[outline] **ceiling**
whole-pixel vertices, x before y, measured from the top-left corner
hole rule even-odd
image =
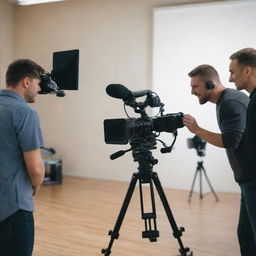
[[[39,4],[52,2],[65,1],[63,0],[8,0],[11,2],[18,5],[30,5]]]

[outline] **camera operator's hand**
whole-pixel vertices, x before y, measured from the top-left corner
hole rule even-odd
[[[193,116],[186,114],[183,117],[183,123],[189,130],[191,132],[195,134],[197,134],[197,132],[198,132],[200,128],[197,123],[196,119]]]
[[[221,134],[212,132],[202,128],[197,124],[196,120],[193,116],[186,114],[183,117],[183,123],[189,130],[191,132],[195,134],[201,138],[202,139],[211,144],[222,148],[224,147],[223,143],[222,136]]]

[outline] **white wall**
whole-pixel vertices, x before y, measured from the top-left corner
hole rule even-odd
[[[249,47],[255,47],[256,37],[255,31],[256,21],[254,17],[256,12],[256,5],[255,1],[234,1],[236,2],[214,3],[202,4],[163,8],[157,8],[154,12],[154,35],[153,76],[153,87],[155,91],[159,92],[162,100],[166,105],[166,112],[179,112],[179,111],[193,115],[197,118],[199,125],[214,132],[219,132],[216,117],[215,109],[216,105],[210,103],[203,105],[199,105],[197,97],[191,96],[189,84],[190,80],[187,73],[200,64],[209,64],[214,66],[219,73],[223,84],[229,87],[234,87],[228,80],[229,72],[228,68],[229,64],[229,56],[234,52],[242,48]],[[195,171],[197,160],[197,156],[195,150],[191,149],[187,149],[186,140],[194,136],[185,128],[179,130],[179,134],[175,149],[169,157],[161,156],[161,160],[160,169],[163,176],[167,177],[165,183],[172,187],[187,189],[190,185]],[[205,161],[204,165],[214,188],[218,191],[226,191],[239,192],[238,187],[233,178],[233,174],[229,165],[224,149],[216,148],[207,143]],[[208,185],[204,184],[203,189],[209,191]],[[171,137],[165,134],[166,139]],[[196,185],[197,191],[199,186]]]
[[[148,27],[147,12],[133,1],[106,1],[96,0],[92,1],[74,0],[50,4],[21,7],[16,8],[15,23],[18,24],[15,30],[15,57],[27,56],[42,64],[46,69],[51,70],[52,52],[79,48],[80,52],[79,91],[67,91],[65,98],[57,98],[53,96],[39,96],[35,106],[40,116],[46,146],[54,147],[59,155],[63,160],[63,170],[65,174],[88,177],[124,180],[128,180],[135,166],[128,155],[112,163],[108,156],[121,147],[104,144],[103,134],[103,120],[107,118],[123,117],[124,113],[121,101],[110,98],[105,92],[105,87],[110,83],[122,83],[130,87],[149,87],[151,82],[150,69],[150,52],[148,46],[150,42],[150,27]]]
[[[26,57],[33,59],[47,69],[51,71],[52,52],[71,49],[80,49],[79,91],[69,91],[64,99],[49,95],[39,96],[37,102],[34,106],[39,111],[46,146],[54,147],[64,163],[63,168],[64,174],[88,177],[122,180],[130,180],[132,172],[136,171],[137,165],[133,161],[130,153],[117,160],[112,161],[108,158],[110,154],[120,149],[127,148],[128,146],[121,146],[105,145],[103,135],[103,120],[107,118],[125,117],[121,100],[110,98],[105,92],[105,87],[110,83],[121,83],[133,90],[145,89],[152,87],[152,35],[153,7],[179,2],[189,2],[177,0],[127,0],[123,1],[117,0],[70,0],[66,1],[48,4],[18,7],[15,8],[14,53],[15,58]]]
[[[4,0],[0,0],[0,88],[3,88],[5,84],[5,74],[8,64],[12,61],[13,57],[13,24],[14,12],[14,8],[12,4]]]
[[[0,77],[4,79],[5,69],[12,58],[30,58],[38,62],[46,69],[51,70],[52,52],[73,49],[80,49],[79,90],[67,92],[66,98],[59,98],[50,95],[38,96],[37,103],[33,104],[40,116],[46,146],[55,147],[58,157],[62,158],[64,163],[63,168],[64,174],[87,177],[129,181],[133,172],[137,170],[130,153],[114,161],[109,160],[110,154],[120,149],[128,148],[128,146],[105,145],[103,135],[103,120],[107,118],[125,117],[121,100],[111,98],[105,94],[105,87],[110,83],[121,83],[133,90],[140,90],[152,87],[152,51],[153,9],[157,7],[196,2],[204,2],[208,0],[118,0],[69,0],[61,2],[48,4],[18,7],[10,4],[7,0],[0,0],[0,10],[1,18],[5,21],[0,23],[1,39],[0,37],[1,51],[7,49],[8,55],[3,60],[3,67],[0,71]],[[155,150],[154,154],[161,162],[155,167],[164,185],[168,187],[178,187],[183,188],[183,177],[176,178],[178,171],[184,176],[184,167],[172,160],[177,157],[173,154],[167,156],[159,154],[159,150]],[[182,111],[179,107],[175,108],[170,97],[169,112]],[[163,169],[162,160],[169,162],[168,167]],[[195,153],[187,150],[184,143],[184,152],[189,155]],[[190,186],[191,176],[187,182],[186,189]],[[158,91],[162,99],[165,92]],[[191,168],[195,168],[195,163],[191,163]],[[168,102],[163,98],[164,102]]]

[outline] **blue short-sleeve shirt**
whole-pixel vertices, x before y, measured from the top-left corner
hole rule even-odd
[[[33,192],[32,187],[25,164],[23,156],[23,152],[28,152],[43,146],[43,140],[38,116],[35,110],[30,107],[21,96],[14,91],[10,90],[1,90],[0,93],[0,221],[1,221],[8,217],[16,211],[20,209],[30,211],[34,211],[34,205],[32,197]]]

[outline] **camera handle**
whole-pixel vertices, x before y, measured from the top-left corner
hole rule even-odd
[[[126,153],[132,150],[132,148],[131,148],[127,150],[121,150],[114,153],[110,155],[110,159],[113,160],[114,160],[120,157]]]
[[[160,151],[162,153],[170,153],[172,150],[177,138],[178,133],[177,130],[175,130],[173,131],[174,139],[171,145],[171,146],[168,147],[164,142],[158,139],[158,141],[160,141],[164,147],[165,148],[161,148]]]
[[[160,142],[161,142],[164,147],[160,149],[161,153],[170,153],[172,150],[177,138],[178,133],[176,129],[174,132],[173,130],[174,139],[171,145],[172,146],[167,146],[162,140],[158,139],[156,140]],[[126,153],[132,150],[132,148],[131,148],[127,150],[121,150],[114,153],[110,155],[110,159],[113,160],[114,160],[122,156]]]

